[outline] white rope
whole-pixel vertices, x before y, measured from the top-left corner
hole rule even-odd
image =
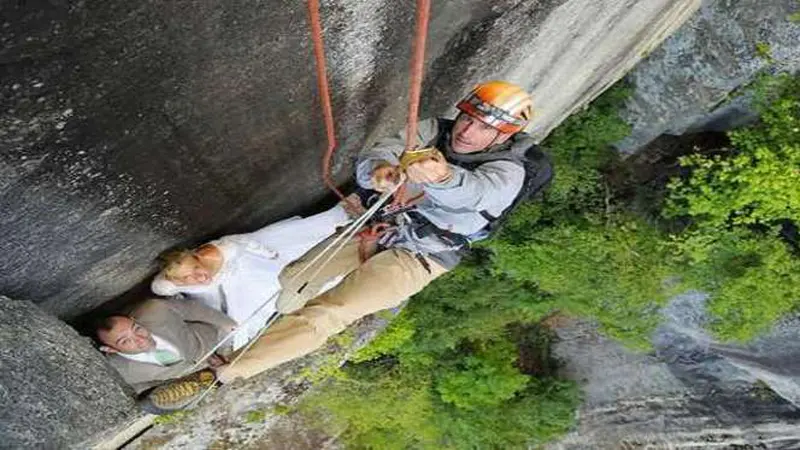
[[[324,268],[332,259],[350,240],[369,219],[377,213],[384,204],[394,193],[402,183],[398,183],[392,190],[383,194],[374,205],[363,214],[353,225],[356,225],[346,238],[341,240],[339,245],[318,268],[308,279],[310,281],[314,280]],[[298,276],[306,271],[325,254],[322,252],[307,265],[300,270],[297,275]],[[346,235],[343,232],[339,237],[340,238]],[[332,246],[336,244],[336,240],[330,245]],[[299,291],[292,294],[299,294]]]
[[[305,266],[289,280],[288,284],[293,285],[295,281],[326,254],[330,252],[329,256],[306,282],[312,281],[332,259],[350,240],[368,220],[372,218],[403,183],[403,179],[390,190],[384,193],[377,201],[355,221],[350,225]],[[276,311],[259,331],[227,366],[232,368],[264,333],[282,314]],[[234,329],[208,353],[193,366],[192,371],[223,345],[223,343],[236,333],[238,329]],[[191,408],[198,404],[216,387],[213,382],[199,397],[184,408]],[[260,310],[279,294],[279,290],[241,324],[245,324],[253,319]],[[291,296],[298,296],[305,284],[298,290],[290,293]],[[335,250],[330,250],[335,246],[337,246]]]
[[[234,336],[252,320],[268,305],[280,294],[280,289],[274,293],[258,308],[247,318],[239,325],[237,326],[231,331],[210,350],[199,359],[195,363],[193,366],[183,372],[180,378],[194,372],[194,371],[226,343],[230,338]]]
[[[292,282],[308,270],[318,261],[335,245],[340,244],[338,248],[333,253],[334,256],[358,231],[365,223],[375,215],[386,202],[396,191],[402,184],[403,179],[389,191],[382,194],[378,200],[343,232],[322,251],[317,255],[292,278]],[[332,258],[331,255],[309,279],[312,280],[319,274],[322,269]]]

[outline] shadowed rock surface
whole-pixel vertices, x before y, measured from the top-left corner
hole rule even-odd
[[[755,116],[749,107],[748,96],[739,96],[741,90],[751,83],[760,72],[790,71],[797,72],[800,68],[800,24],[789,17],[799,9],[796,0],[704,0],[701,8],[694,16],[630,72],[629,77],[636,88],[623,115],[633,127],[632,134],[617,145],[624,152],[634,152],[663,133],[678,135],[689,132],[728,130],[753,120]]]
[[[13,300],[0,295],[0,416],[0,448],[9,449],[32,448],[88,448],[83,442],[114,430],[117,425],[133,419],[139,414],[129,396],[131,391],[122,387],[123,383],[115,372],[85,338],[80,337],[73,329],[30,302]]]
[[[800,448],[800,409],[793,403],[800,379],[795,360],[800,344],[797,338],[799,318],[792,318],[776,326],[774,330],[747,347],[727,345],[722,353],[702,328],[707,322],[704,293],[690,292],[673,298],[663,312],[664,322],[654,334],[655,355],[633,352],[600,335],[592,324],[576,322],[557,331],[562,341],[556,345],[556,352],[566,363],[564,375],[583,384],[586,402],[580,409],[577,429],[549,448],[556,450],[640,448],[671,449],[741,448],[792,449]],[[759,359],[758,371],[743,361]]]
[[[111,0],[2,2],[0,64],[0,190],[1,270],[0,292],[15,298],[29,298],[61,318],[70,319],[134,287],[153,271],[152,259],[168,247],[196,242],[222,234],[249,230],[302,211],[327,196],[317,169],[325,142],[317,99],[304,1],[207,1],[135,2]],[[610,0],[600,3],[587,0],[458,0],[433,3],[422,106],[424,115],[448,112],[453,102],[477,82],[489,78],[510,78],[533,90],[538,112],[532,128],[542,136],[563,118],[609,86],[694,12],[700,0]],[[322,10],[334,107],[341,150],[334,166],[336,180],[348,180],[352,157],[362,145],[402,127],[406,110],[407,74],[414,13],[414,1],[323,1]]]

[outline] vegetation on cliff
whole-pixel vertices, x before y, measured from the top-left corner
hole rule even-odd
[[[687,175],[675,178],[670,184],[665,216],[687,218],[689,225],[674,237],[675,251],[684,276],[689,283],[712,294],[709,307],[716,320],[711,326],[719,337],[726,340],[747,340],[764,330],[779,317],[800,305],[800,260],[797,255],[797,226],[800,222],[800,77],[783,74],[776,76],[762,76],[752,89],[761,120],[755,125],[730,132],[731,147],[712,154],[692,154],[681,159],[682,166],[689,170]]]

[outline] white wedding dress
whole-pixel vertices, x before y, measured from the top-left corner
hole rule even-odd
[[[221,251],[223,258],[222,266],[210,283],[202,285],[179,286],[158,274],[150,286],[155,294],[166,296],[181,294],[189,299],[201,302],[208,306],[223,312],[240,324],[233,339],[233,349],[240,348],[256,335],[276,309],[277,295],[281,288],[278,277],[283,268],[300,257],[317,244],[332,235],[338,226],[344,225],[351,220],[342,207],[338,205],[330,210],[305,218],[293,217],[270,225],[251,233],[226,236],[211,242]],[[339,283],[340,278],[323,287],[321,293]]]

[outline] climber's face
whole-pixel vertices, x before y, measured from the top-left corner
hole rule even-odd
[[[472,153],[484,150],[491,146],[504,143],[512,134],[510,133],[502,133],[496,129],[465,113],[460,113],[452,129],[451,144],[454,152],[459,153]]]
[[[124,316],[114,316],[109,319],[107,324],[111,327],[107,329],[102,328],[97,330],[97,337],[104,344],[100,349],[107,353],[113,353],[120,352],[130,354],[134,354],[146,352],[152,350],[156,344],[149,330],[137,323],[131,318]]]
[[[213,278],[213,274],[195,254],[188,254],[174,265],[170,270],[167,278],[175,284],[180,286],[193,285],[202,285],[209,284]]]

